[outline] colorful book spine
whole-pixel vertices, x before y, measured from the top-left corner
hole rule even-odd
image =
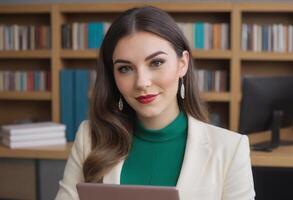
[[[37,26],[29,25],[27,26],[15,24],[11,25],[7,25],[3,24],[5,25],[0,25],[0,51],[12,50],[16,51],[23,50],[46,49],[49,49],[51,45],[51,30],[49,26],[45,25],[35,25]]]
[[[225,70],[215,70],[201,69],[199,70],[198,71],[198,84],[200,91],[205,92],[225,92],[228,90],[227,86],[228,86],[227,82],[228,82],[227,78],[228,78],[227,74],[229,73]]]
[[[292,31],[292,25],[282,24],[242,24],[242,51],[267,52],[277,52],[281,53],[288,52],[293,52],[292,45],[293,38]]]
[[[0,71],[0,82],[1,88],[0,86],[0,91],[49,91],[50,89],[50,85],[51,81],[49,80],[50,74],[49,76],[49,72],[43,71]]]

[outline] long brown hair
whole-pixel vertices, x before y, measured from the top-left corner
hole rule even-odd
[[[100,51],[98,65],[96,69],[97,77],[91,98],[90,111],[90,118],[89,122],[92,142],[92,150],[83,165],[83,171],[86,182],[95,182],[100,181],[107,171],[127,156],[130,149],[132,138],[132,129],[135,115],[135,111],[124,101],[124,107],[122,113],[118,108],[118,102],[121,95],[115,83],[113,72],[113,62],[112,58],[115,47],[120,39],[135,32],[142,31],[152,33],[170,42],[176,52],[177,56],[181,57],[183,51],[187,50],[191,56],[191,54],[187,41],[180,29],[170,15],[160,9],[149,6],[127,10],[123,13],[113,22],[105,36]],[[207,121],[207,112],[204,104],[199,97],[199,93],[197,85],[197,79],[194,72],[194,66],[192,58],[190,58],[187,72],[184,78],[185,90],[185,99],[183,100],[177,95],[179,107],[182,111],[201,121]]]

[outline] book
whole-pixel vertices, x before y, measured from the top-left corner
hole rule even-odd
[[[41,132],[33,133],[18,135],[11,135],[7,133],[3,133],[2,136],[2,138],[10,142],[28,141],[40,140],[44,140],[57,138],[64,137],[65,139],[65,131],[50,131],[48,132]]]
[[[36,133],[42,132],[57,131],[64,131],[66,130],[66,126],[63,124],[56,123],[52,122],[38,122],[36,123],[19,124],[9,125],[3,125],[1,128],[1,132],[12,135],[20,135]]]
[[[194,44],[195,42],[194,47],[197,49],[203,49],[204,47],[204,24],[203,22],[199,22],[194,24],[194,35],[195,33],[194,40]]]
[[[80,124],[83,120],[87,119],[88,113],[89,101],[88,94],[90,82],[89,78],[89,70],[84,70],[78,69],[80,70],[75,70],[75,77],[74,91],[75,99],[74,104],[75,112],[74,131],[73,129],[74,136],[75,138],[75,133],[76,133]]]
[[[88,48],[91,49],[96,48],[100,48],[104,35],[104,24],[101,22],[91,22],[89,23],[88,24]]]
[[[10,148],[14,149],[15,148],[22,148],[33,147],[44,146],[55,145],[59,145],[66,144],[66,139],[64,137],[60,137],[60,138],[49,139],[43,140],[25,141],[23,141],[11,142],[5,139],[2,140],[2,143]]]
[[[66,133],[66,137],[68,141],[73,141],[75,137],[74,127],[75,119],[75,113],[74,104],[75,106],[74,100],[75,102],[74,90],[75,86],[73,85],[75,84],[74,77],[74,70],[68,69],[62,69],[60,73],[60,93],[61,113],[61,123],[65,124],[67,128]]]

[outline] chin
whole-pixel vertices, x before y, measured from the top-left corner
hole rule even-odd
[[[136,112],[140,117],[147,118],[152,118],[157,116],[161,114],[161,110],[153,108],[149,109],[137,109]]]

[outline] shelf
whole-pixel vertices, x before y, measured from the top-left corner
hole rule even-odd
[[[3,14],[18,14],[29,13],[27,14],[36,13],[36,14],[43,13],[47,13],[49,14],[51,10],[51,5],[47,4],[37,5],[29,5],[21,4],[23,5],[18,4],[17,6],[12,6],[8,4],[4,5],[1,5],[0,8],[0,13]]]
[[[51,100],[51,92],[14,92],[16,91],[10,92],[6,92],[6,91],[4,92],[0,92],[0,100]]]
[[[61,58],[68,59],[96,59],[98,58],[99,50],[61,50]]]
[[[230,59],[232,56],[232,52],[229,50],[192,50],[192,56],[193,58],[197,58],[215,59]]]
[[[17,158],[38,159],[56,159],[65,160],[67,159],[70,152],[72,146],[72,142],[71,142],[64,145],[46,146],[42,147],[36,147],[17,149],[11,149],[1,144],[0,145],[0,157],[3,158]]]
[[[270,12],[274,13],[279,12],[292,12],[293,10],[293,4],[284,2],[274,2],[268,3],[258,2],[254,3],[238,3],[237,6],[239,7],[240,11],[260,13],[266,12]]]
[[[0,59],[11,59],[9,58],[18,59],[16,58],[23,59],[49,59],[51,57],[51,53],[50,50],[27,50],[23,51],[0,51]]]
[[[211,102],[229,102],[230,100],[230,93],[228,92],[202,92],[201,94],[201,98],[202,97],[204,101]]]
[[[192,56],[193,58],[212,59],[230,59],[232,56],[232,54],[230,50],[192,50]],[[99,51],[100,50],[62,50],[61,53],[61,58],[68,59],[95,59],[98,57]]]
[[[144,4],[138,3],[99,3],[98,5],[96,4],[60,4],[60,11],[62,12],[73,13],[91,13],[95,12],[104,13],[122,12],[130,8],[136,7],[140,7]],[[233,9],[231,8],[233,7],[231,3],[223,3],[219,4],[211,3],[196,3],[198,4],[190,3],[149,3],[146,5],[149,5],[161,8],[168,12],[185,12],[183,13],[190,12],[229,12]]]
[[[241,52],[240,54],[240,58],[243,60],[251,60],[268,61],[293,61],[293,53],[285,53],[267,52]]]

